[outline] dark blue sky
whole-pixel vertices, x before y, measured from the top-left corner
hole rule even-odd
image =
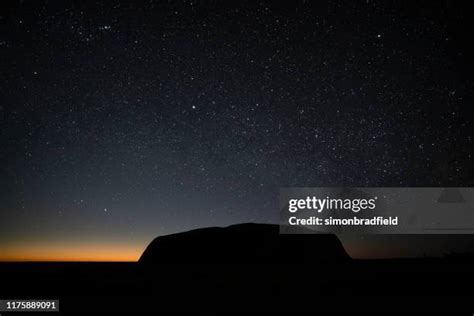
[[[58,251],[69,244],[134,249],[138,254],[154,236],[199,227],[246,222],[276,222],[278,218],[278,193],[281,186],[469,186],[474,184],[472,150],[473,111],[472,23],[465,7],[447,2],[404,3],[388,4],[384,1],[291,2],[284,5],[257,1],[220,2],[108,1],[5,1],[0,12],[0,237],[7,257],[24,246],[23,258],[36,258],[27,251],[33,240],[45,255],[56,241]]]

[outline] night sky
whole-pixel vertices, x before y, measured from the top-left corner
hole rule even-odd
[[[450,1],[403,2],[373,1],[292,1],[284,5],[257,1],[168,1],[1,1],[0,22],[0,260],[135,260],[154,237],[194,228],[248,222],[276,223],[279,217],[278,196],[280,186],[474,186],[473,161],[473,32],[472,14],[467,7]],[[389,250],[360,239],[347,241],[352,252],[364,256],[402,254],[401,249]]]

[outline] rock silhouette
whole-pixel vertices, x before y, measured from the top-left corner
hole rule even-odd
[[[336,235],[326,234],[280,234],[278,225],[264,224],[239,224],[223,228],[215,227],[199,229],[181,233],[158,237],[151,242],[144,252],[139,261],[141,263],[297,263],[320,262],[339,262],[351,260]]]

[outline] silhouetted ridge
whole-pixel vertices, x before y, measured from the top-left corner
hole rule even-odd
[[[324,234],[303,234],[299,235],[279,234],[279,225],[263,224],[240,224],[223,228],[215,227],[198,229],[185,232],[155,238],[144,252],[139,261],[143,263],[265,263],[324,262],[345,261],[350,259],[336,235]]]

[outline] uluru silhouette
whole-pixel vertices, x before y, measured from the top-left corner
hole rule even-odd
[[[280,234],[279,225],[265,224],[252,224],[248,223],[222,227],[212,227],[193,230],[186,232],[163,236],[155,238],[146,249],[139,260],[140,263],[266,263],[294,263],[346,261],[350,259],[336,235],[327,234]]]

